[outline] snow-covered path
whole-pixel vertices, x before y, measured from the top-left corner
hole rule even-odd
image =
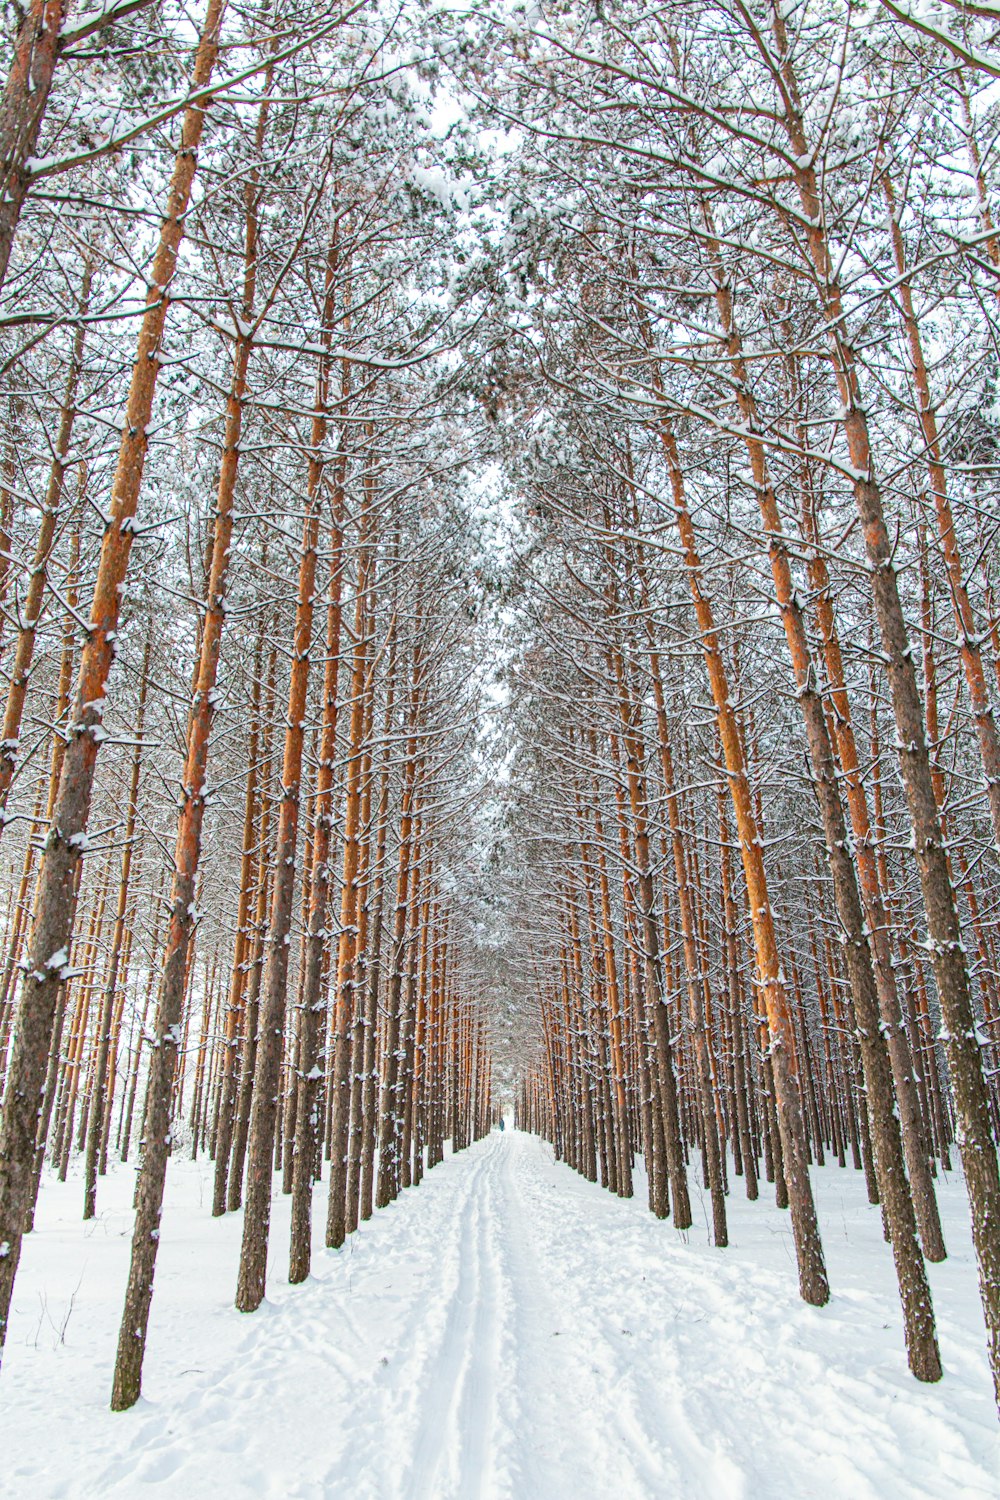
[[[992,1404],[960,1182],[941,1186],[951,1259],[932,1271],[947,1374],[939,1387],[921,1388],[906,1373],[887,1250],[857,1174],[828,1168],[816,1174],[834,1298],[826,1310],[807,1309],[797,1298],[787,1218],[769,1204],[745,1205],[738,1181],[729,1200],[733,1245],[723,1253],[709,1247],[704,1212],[689,1237],[653,1220],[641,1197],[623,1204],[554,1162],[542,1142],[508,1130],[447,1161],[334,1254],[320,1251],[313,1279],[296,1290],[284,1283],[288,1201],[275,1203],[270,1301],[249,1319],[230,1306],[241,1225],[208,1217],[209,1168],[178,1162],[173,1170],[143,1400],[132,1413],[115,1417],[105,1407],[128,1247],[130,1172],[109,1178],[96,1224],[79,1222],[79,1183],[45,1185],[37,1233],[27,1245],[0,1387],[0,1493],[18,1496],[134,1496],[151,1491],[176,1497],[386,1500],[572,1500],[689,1497],[693,1500],[789,1500],[833,1496],[856,1500],[940,1500],[1000,1494],[1000,1434]],[[325,1205],[317,1193],[317,1235]]]

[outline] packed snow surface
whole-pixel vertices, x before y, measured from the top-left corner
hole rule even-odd
[[[940,1184],[950,1259],[931,1271],[946,1374],[939,1386],[921,1387],[907,1372],[888,1249],[858,1173],[828,1167],[814,1173],[834,1298],[825,1310],[810,1309],[798,1299],[789,1221],[768,1196],[748,1206],[738,1178],[729,1199],[732,1247],[715,1251],[692,1173],[697,1225],[685,1236],[648,1214],[640,1179],[633,1201],[620,1202],[556,1162],[543,1142],[508,1129],[447,1160],[336,1252],[317,1251],[314,1278],[298,1289],[286,1283],[288,1199],[275,1197],[268,1302],[247,1317],[232,1307],[241,1218],[210,1219],[211,1166],[172,1162],[142,1400],[130,1414],[113,1415],[106,1406],[129,1248],[131,1169],[102,1181],[98,1219],[81,1223],[81,1181],[45,1182],[36,1230],[25,1243],[0,1388],[0,1492],[17,1497],[161,1496],[295,1500],[590,1500],[688,1497],[692,1500],[947,1500],[1000,1494],[1000,1432],[991,1394],[963,1188],[957,1176]],[[316,1195],[315,1235],[321,1247],[325,1194]]]

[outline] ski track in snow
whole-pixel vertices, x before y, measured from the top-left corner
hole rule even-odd
[[[535,1139],[509,1130],[447,1160],[335,1252],[322,1250],[325,1186],[315,1192],[315,1274],[299,1289],[286,1286],[288,1200],[275,1196],[267,1303],[249,1318],[232,1309],[241,1216],[209,1218],[210,1167],[177,1162],[171,1170],[142,1401],[129,1415],[111,1415],[106,1406],[129,1245],[131,1172],[118,1170],[101,1184],[100,1217],[87,1227],[79,1221],[80,1180],[44,1184],[37,1231],[26,1241],[0,1386],[0,1495],[74,1500],[154,1494],[194,1500],[606,1500],[946,1500],[1000,1496],[1000,1432],[992,1402],[962,1184],[955,1178],[941,1185],[950,1260],[930,1269],[947,1376],[937,1387],[920,1387],[906,1371],[889,1254],[858,1174],[825,1167],[815,1177],[834,1296],[826,1310],[809,1309],[798,1299],[788,1219],[768,1202],[746,1205],[739,1178],[731,1183],[731,1249],[713,1250],[694,1172],[696,1227],[686,1236],[648,1214],[640,1169],[633,1201],[622,1202],[576,1176]]]

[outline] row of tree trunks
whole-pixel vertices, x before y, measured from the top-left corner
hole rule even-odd
[[[81,657],[73,725],[62,763],[58,793],[41,869],[29,964],[22,991],[18,1027],[7,1075],[0,1139],[0,1243],[7,1249],[0,1261],[0,1349],[5,1339],[9,1309],[25,1223],[35,1193],[33,1170],[38,1113],[53,1034],[59,991],[69,960],[80,862],[86,838],[98,752],[105,733],[102,724],[106,687],[115,652],[117,632],[141,486],[153,400],[160,364],[157,358],[197,163],[197,153],[208,97],[201,93],[185,114],[140,333],[119,457],[111,488],[109,524],[104,538],[86,642]],[[207,89],[215,64],[225,0],[210,0],[191,77],[194,89]],[[8,253],[0,241],[0,265],[5,266]],[[29,52],[35,38],[27,36],[25,45]]]

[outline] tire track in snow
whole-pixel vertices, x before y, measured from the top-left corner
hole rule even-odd
[[[492,1142],[482,1177],[484,1193],[477,1205],[477,1299],[464,1370],[458,1412],[460,1444],[459,1480],[456,1495],[464,1500],[493,1495],[496,1491],[494,1438],[497,1422],[497,1394],[501,1316],[501,1288],[495,1252],[495,1185],[498,1169],[498,1150]]]
[[[374,1369],[370,1386],[357,1390],[347,1444],[326,1479],[333,1495],[350,1475],[364,1475],[362,1484],[353,1483],[357,1500],[408,1500],[416,1494],[414,1469],[434,1470],[441,1456],[441,1411],[430,1411],[428,1401],[447,1402],[448,1382],[458,1378],[453,1351],[468,1313],[468,1264],[483,1162],[474,1158],[461,1163],[450,1157],[441,1175],[429,1173],[417,1194],[404,1193],[388,1211],[396,1216],[393,1254],[417,1273],[409,1307],[392,1331],[391,1344]]]
[[[426,1379],[418,1384],[420,1412],[417,1442],[409,1474],[405,1477],[401,1491],[410,1500],[455,1494],[463,1440],[462,1415],[476,1416],[475,1412],[464,1413],[463,1395],[478,1307],[481,1297],[481,1244],[480,1237],[481,1203],[475,1189],[484,1173],[485,1165],[479,1165],[472,1178],[471,1205],[467,1199],[461,1219],[458,1285],[452,1293],[442,1340],[433,1358],[426,1361]]]
[[[502,1187],[505,1208],[507,1271],[514,1289],[517,1375],[522,1422],[513,1460],[520,1476],[509,1494],[571,1500],[590,1494],[613,1494],[620,1500],[640,1500],[673,1492],[677,1474],[669,1462],[660,1462],[655,1442],[637,1412],[630,1412],[624,1422],[614,1358],[587,1310],[567,1295],[566,1267],[549,1254],[536,1229],[551,1218],[552,1208],[534,1202],[538,1194],[522,1190],[531,1187],[529,1144],[515,1135],[504,1148]],[[566,1234],[566,1220],[560,1219],[561,1233]]]
[[[496,1494],[497,1373],[504,1297],[498,1274],[494,1204],[498,1143],[488,1140],[463,1176],[457,1202],[443,1200],[442,1235],[431,1247],[435,1272],[444,1263],[448,1271],[430,1298],[418,1300],[400,1335],[401,1346],[415,1345],[417,1351],[401,1371],[395,1370],[382,1415],[384,1429],[409,1428],[411,1458],[385,1477],[378,1496],[397,1495],[403,1500],[471,1500]],[[441,1324],[439,1334],[429,1339],[426,1331]]]

